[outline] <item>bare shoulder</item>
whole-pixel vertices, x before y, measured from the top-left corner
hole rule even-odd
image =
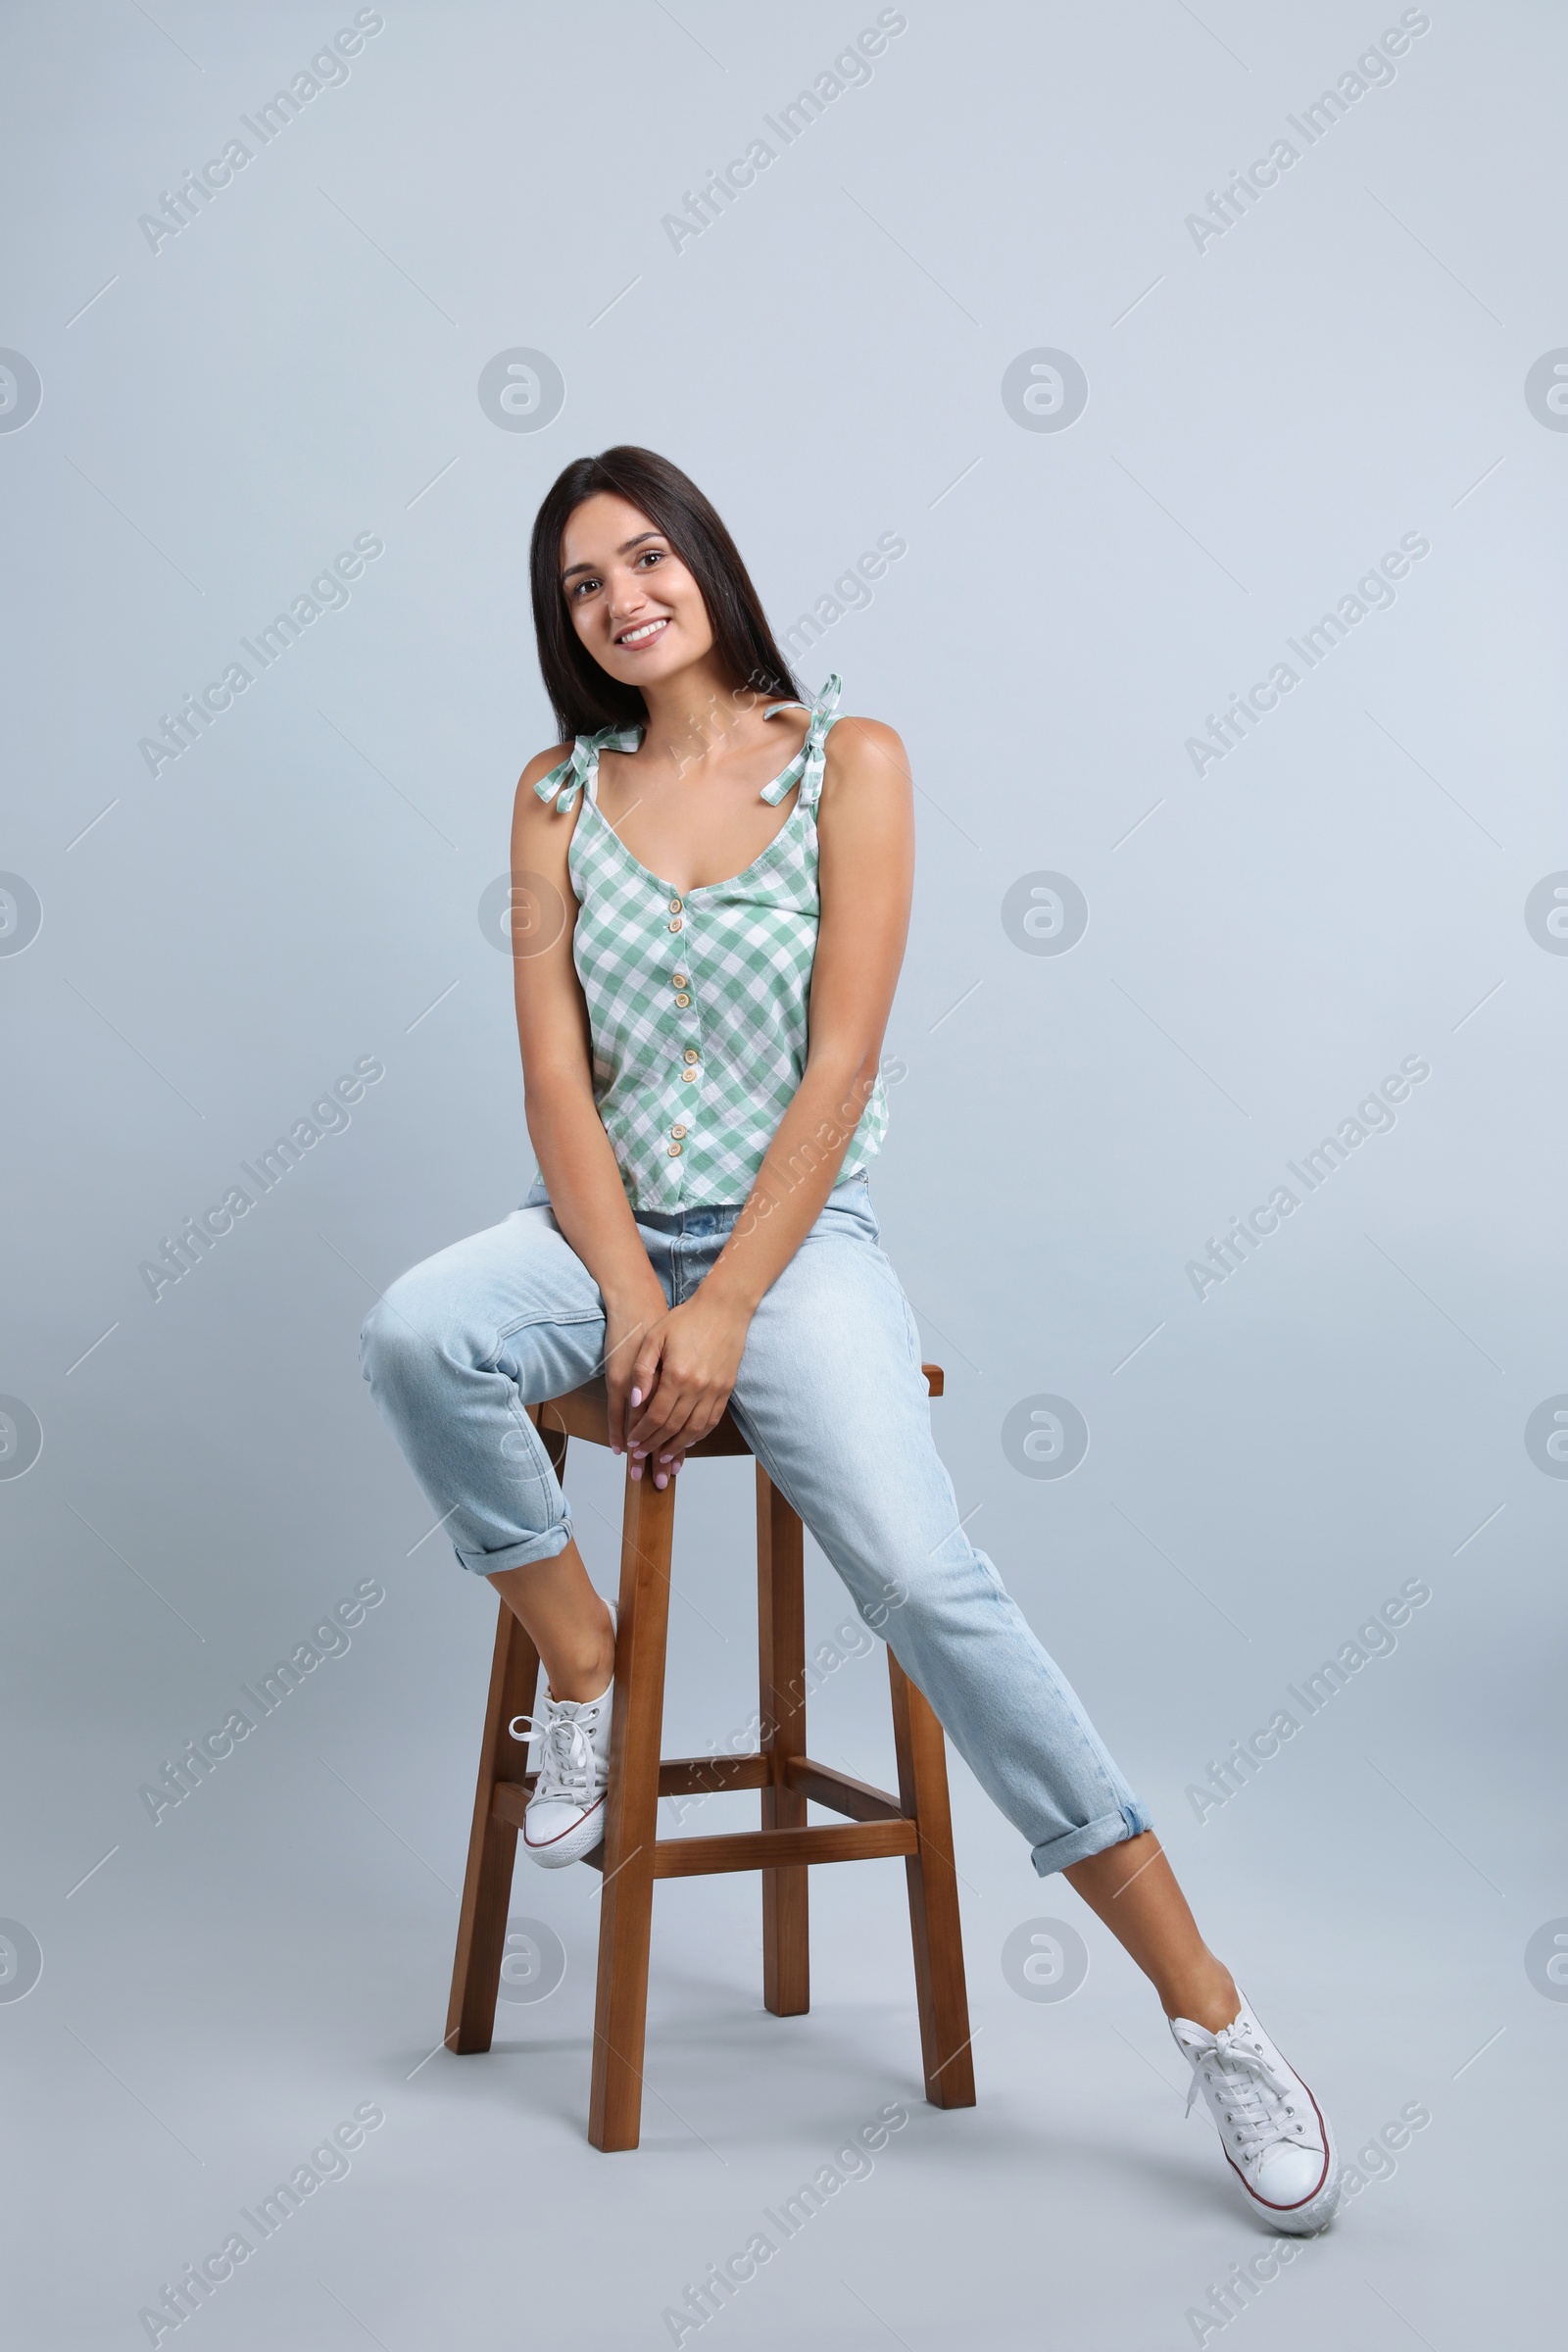
[[[912,875],[914,849],[913,790],[906,749],[896,729],[873,719],[848,715],[833,726],[825,741],[826,760],[816,826],[822,852],[823,906],[843,905],[845,891],[863,909],[868,890],[891,905],[906,903]]]
[[[569,757],[574,747],[569,739],[534,756],[525,766],[518,781],[516,791],[519,802],[525,794],[532,794],[535,786],[553,769]]]
[[[568,741],[536,755],[523,769],[514,794],[513,828],[514,842],[521,839],[542,843],[553,843],[559,835],[569,838],[573,826],[559,820],[554,797],[539,798],[535,788],[540,781],[570,755],[572,747]]]
[[[826,736],[824,781],[853,778],[857,783],[878,783],[887,791],[899,793],[908,790],[910,775],[907,752],[900,736],[893,727],[872,718],[848,715],[837,722]]]

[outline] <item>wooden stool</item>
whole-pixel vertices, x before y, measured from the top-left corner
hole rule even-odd
[[[675,1486],[656,1490],[651,1474],[625,1484],[611,1764],[604,1847],[588,1858],[603,1874],[589,2141],[604,2152],[634,2148],[639,2136],[652,1899],[656,1880],[748,1869],[762,1872],[764,2005],[777,2016],[808,2009],[808,1866],[903,1854],[906,1859],[926,2098],[939,2107],[973,2106],[975,2098],[943,1732],[926,1700],[887,1650],[899,1786],[898,1798],[807,1757],[802,1521],[757,1465],[760,1754],[660,1759]],[[508,1723],[533,1710],[540,1659],[518,1619],[501,1604],[445,2041],[460,2054],[490,2049],[518,1833],[534,1779]],[[760,1831],[661,1839],[656,1834],[659,1796],[739,1788],[760,1790]],[[608,1446],[608,1399],[602,1380],[532,1410],[558,1476],[563,1473],[568,1436]],[[691,1457],[751,1452],[728,1413]],[[808,1826],[808,1799],[848,1817],[848,1825]],[[924,1366],[930,1394],[943,1393],[942,1368]]]

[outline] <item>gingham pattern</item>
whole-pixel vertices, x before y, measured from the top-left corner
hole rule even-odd
[[[820,916],[816,808],[841,680],[833,674],[812,706],[803,748],[760,796],[774,806],[799,782],[798,801],[777,836],[752,865],[730,880],[679,894],[634,859],[597,808],[599,751],[635,751],[642,731],[610,729],[576,739],[571,755],[534,787],[564,813],[583,796],[567,860],[579,906],[573,956],[590,1013],[595,1098],[633,1207],[661,1210],[743,1202],[805,1071],[808,995]],[[866,1166],[880,1147],[889,1112],[880,1075],[842,1164],[846,1177]]]

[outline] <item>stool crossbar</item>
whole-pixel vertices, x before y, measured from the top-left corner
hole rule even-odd
[[[611,1764],[604,1845],[587,1859],[603,1873],[589,2141],[604,2152],[634,2148],[639,2137],[653,1889],[657,1880],[756,1869],[762,1878],[763,2005],[777,2016],[804,2014],[809,2007],[808,1868],[813,1864],[902,1856],[906,1862],[926,2098],[939,2107],[972,2106],[975,2096],[943,1732],[927,1701],[887,1649],[899,1788],[897,1797],[808,1756],[802,1521],[757,1464],[760,1754],[667,1758],[660,1756],[676,1480],[657,1491],[650,1476],[625,1482]],[[521,1624],[504,1603],[500,1608],[445,2042],[458,2054],[491,2047],[517,1836],[535,1778],[507,1725],[534,1707],[540,1660]],[[758,1789],[762,1822],[757,1831],[660,1838],[656,1827],[660,1795]],[[569,1438],[608,1446],[608,1397],[600,1380],[531,1411],[559,1478]],[[751,1452],[728,1413],[689,1458]],[[808,1824],[810,1801],[847,1818],[840,1824]],[[942,1368],[924,1366],[930,1395],[943,1394]]]

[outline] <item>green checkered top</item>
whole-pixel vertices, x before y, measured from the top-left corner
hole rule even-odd
[[[775,806],[798,784],[797,803],[772,842],[743,873],[680,894],[632,858],[597,806],[600,751],[635,752],[643,730],[608,728],[576,739],[571,754],[534,787],[564,815],[582,800],[569,850],[569,872],[579,906],[572,953],[589,1012],[595,1098],[633,1207],[661,1211],[743,1202],[805,1072],[808,1039],[808,1006],[820,913],[816,810],[841,680],[833,674],[813,705],[802,749],[760,797]],[[880,1147],[889,1112],[880,1075],[842,1163],[845,1177],[865,1168]]]

